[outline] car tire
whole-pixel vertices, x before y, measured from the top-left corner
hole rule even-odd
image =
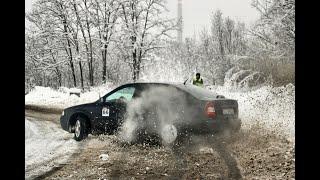
[[[79,115],[76,119],[74,131],[74,138],[76,141],[80,141],[84,139],[88,136],[87,127],[86,121],[85,118],[84,118],[80,116]]]
[[[168,125],[165,125],[161,128],[160,135],[161,140],[162,144],[166,146],[170,146],[174,144],[174,142],[175,144],[178,138],[178,130],[175,125],[170,124],[166,124]]]

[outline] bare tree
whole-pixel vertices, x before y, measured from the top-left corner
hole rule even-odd
[[[171,37],[167,32],[176,28],[176,26],[172,23],[175,21],[162,18],[161,14],[165,9],[165,0],[127,0],[121,2],[121,16],[124,23],[123,30],[124,41],[123,43],[124,47],[128,48],[130,52],[131,56],[131,61],[130,63],[132,67],[133,73],[132,77],[133,81],[138,81],[141,68],[141,65],[144,57],[151,51],[162,47],[160,44],[161,38],[164,36]]]
[[[228,17],[225,20],[224,24],[225,28],[224,36],[225,40],[224,39],[226,50],[227,48],[227,53],[232,54],[234,53],[233,44],[232,46],[233,41],[232,41],[235,25],[233,24],[235,24],[233,20]]]
[[[83,5],[80,1],[73,0],[73,12],[75,13],[77,20],[77,24],[79,25],[82,35],[86,52],[87,61],[89,73],[89,81],[91,86],[95,85],[94,84],[94,78],[93,59],[93,54],[92,41],[90,27],[88,5],[87,0],[82,0]],[[80,12],[78,9],[79,6],[82,14],[80,14]],[[83,14],[84,18],[81,15]],[[87,31],[87,35],[86,33]]]
[[[63,26],[63,34],[67,43],[67,48],[66,46],[67,52],[69,59],[70,66],[71,68],[74,85],[75,88],[77,85],[76,77],[75,72],[73,61],[73,55],[70,41],[69,34],[67,19],[68,13],[67,15],[66,4],[62,1],[55,0],[54,2],[53,0],[53,5],[57,11],[57,14],[60,19]],[[49,8],[54,12],[54,10],[52,10],[49,6]]]
[[[72,38],[73,44],[75,48],[75,53],[76,53],[75,57],[75,61],[77,61],[79,66],[80,76],[81,88],[84,89],[84,85],[83,70],[81,58],[80,43],[80,41],[78,37],[79,33],[79,27],[78,23],[73,23],[68,26],[69,28],[70,33],[72,34]]]
[[[29,49],[26,49],[26,57],[30,56],[30,61],[33,61],[34,67],[35,71],[39,70],[47,73],[54,72],[56,75],[58,81],[58,85],[61,86],[62,84],[62,74],[60,68],[66,61],[62,60],[66,57],[69,61],[69,64],[72,70],[73,64],[72,58],[69,57],[67,51],[67,56],[63,56],[61,53],[62,47],[62,43],[59,42],[64,39],[58,38],[56,31],[62,35],[65,31],[59,26],[61,22],[59,16],[59,12],[55,12],[55,16],[52,16],[52,11],[44,11],[53,7],[55,5],[46,1],[38,1],[35,6],[32,12],[26,15],[26,17],[29,21],[33,23],[33,28],[32,36],[29,36],[28,41],[30,46]],[[75,82],[74,70],[73,71],[74,82]],[[35,76],[35,79],[39,78],[41,76]],[[48,18],[50,16],[53,18]]]
[[[261,14],[260,18],[255,25],[250,31],[251,34],[259,39],[264,45],[263,49],[271,54],[275,55],[279,57],[289,57],[294,54],[295,40],[295,0],[273,0],[269,1],[265,0],[254,0],[251,5],[256,8]]]
[[[214,73],[216,77],[214,78],[216,79],[218,84],[223,84],[224,76],[225,72],[230,68],[230,64],[229,59],[225,57],[225,44],[224,39],[225,29],[223,23],[222,11],[218,10],[213,14],[212,20],[212,24],[211,28],[213,45],[215,50],[215,54],[214,58],[215,64],[215,68]]]
[[[116,27],[116,21],[118,20],[119,14],[120,5],[122,5],[116,0],[95,0],[95,1],[92,8],[94,9],[92,16],[94,22],[94,26],[98,29],[99,40],[101,48],[101,54],[103,67],[102,68],[102,81],[104,82],[106,81],[107,73],[107,62],[108,48],[111,42],[115,27]]]

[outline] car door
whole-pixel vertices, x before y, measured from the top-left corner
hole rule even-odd
[[[103,98],[103,102],[98,106],[98,109],[96,119],[98,127],[95,127],[101,131],[108,133],[112,133],[116,130],[123,120],[124,119],[124,115],[126,111],[127,103],[132,100],[134,96],[136,88],[133,86],[125,86],[118,88],[114,91]]]

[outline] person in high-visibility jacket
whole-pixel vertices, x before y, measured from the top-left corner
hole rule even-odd
[[[203,87],[203,80],[200,76],[200,73],[196,73],[196,78],[193,79],[193,85],[200,86],[198,87]]]

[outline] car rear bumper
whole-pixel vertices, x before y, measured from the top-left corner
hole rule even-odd
[[[239,130],[241,126],[241,120],[238,118],[226,118],[222,119],[209,119],[201,120],[204,122],[197,127],[191,127],[187,129],[191,129],[192,133],[195,134],[210,134],[220,132],[224,130],[224,129]]]

